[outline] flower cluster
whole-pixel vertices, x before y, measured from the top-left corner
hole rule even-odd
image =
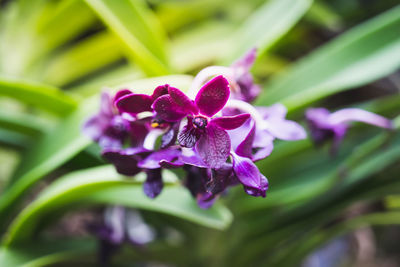
[[[210,207],[218,196],[231,186],[241,184],[248,195],[265,197],[268,186],[268,180],[258,169],[254,162],[269,156],[273,149],[273,142],[276,138],[286,140],[297,140],[306,138],[306,131],[296,122],[285,119],[287,109],[279,103],[269,107],[254,107],[249,102],[255,99],[260,90],[254,83],[249,71],[254,61],[256,52],[254,49],[230,67],[214,66],[203,69],[195,78],[187,95],[179,89],[167,84],[159,86],[155,89],[152,95],[138,94],[126,89],[117,92],[114,97],[110,97],[107,93],[103,93],[100,112],[89,120],[84,126],[84,131],[102,147],[102,156],[114,165],[119,173],[131,176],[143,171],[148,175],[144,185],[144,191],[148,197],[155,198],[163,189],[162,169],[182,168],[186,174],[184,184],[198,201],[199,206],[205,208]]]

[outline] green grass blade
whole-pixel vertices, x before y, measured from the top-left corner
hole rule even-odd
[[[0,77],[0,95],[11,97],[30,105],[34,106],[53,113],[59,115],[65,115],[72,111],[77,105],[77,101],[69,95],[63,92],[57,88],[51,86],[29,81],[27,81],[5,77]]]
[[[277,102],[282,102],[291,110],[295,110],[321,98],[343,90],[363,85],[385,76],[396,70],[400,65],[400,37],[399,33],[400,23],[400,5],[350,30],[316,51],[291,67],[288,71],[272,79],[270,83],[266,85],[264,91],[257,101],[258,104],[271,104]]]
[[[169,73],[166,56],[164,43],[165,35],[160,25],[150,10],[146,8],[145,3],[140,0],[121,0],[117,1],[111,0],[85,0],[89,5],[98,15],[109,28],[119,37],[122,42],[128,49],[128,56],[132,57],[134,61],[143,71],[149,75],[163,75]]]
[[[28,152],[24,157],[23,162],[15,174],[8,188],[0,197],[0,214],[4,216],[23,194],[26,190],[45,175],[53,170],[71,158],[86,147],[91,141],[81,133],[82,124],[87,117],[94,113],[98,104],[98,97],[83,102],[79,108],[65,119],[61,124],[52,131],[44,135]]]
[[[51,123],[50,123],[35,116],[29,114],[16,112],[8,112],[1,110],[0,113],[0,129],[5,129],[13,131],[30,136],[38,136],[51,127]]]
[[[42,78],[45,82],[59,86],[63,86],[72,82],[121,59],[123,58],[123,56],[118,39],[113,35],[107,32],[101,32],[85,39],[69,49],[51,58],[41,72],[43,72],[43,77]]]
[[[35,32],[36,36],[36,40],[39,44],[40,51],[36,51],[36,53],[40,52],[40,54],[46,53],[78,36],[80,34],[87,30],[94,25],[97,19],[93,11],[81,0],[71,0],[67,1],[61,1],[53,4],[49,3],[50,7],[46,9],[43,15],[39,18],[37,27]]]

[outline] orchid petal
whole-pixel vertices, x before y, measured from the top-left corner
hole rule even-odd
[[[257,127],[256,129],[256,133],[253,144],[253,147],[256,148],[256,151],[253,155],[252,159],[253,161],[257,161],[263,159],[268,156],[272,153],[274,147],[273,143],[274,137],[268,131],[264,130],[257,130]]]
[[[119,90],[115,95],[113,101],[115,103],[122,97],[129,94],[133,94],[132,91],[131,91],[127,89],[121,89],[123,90]]]
[[[119,111],[119,112],[123,113],[125,112],[131,114],[135,114],[140,113],[146,111],[152,111],[152,110],[151,106],[153,102],[152,97],[144,94],[128,94],[130,95],[125,95],[119,98],[115,103]]]
[[[261,177],[260,181],[260,188],[256,188],[248,187],[244,186],[244,189],[247,194],[253,196],[257,197],[260,196],[265,198],[266,196],[266,191],[268,190],[269,184],[268,180],[265,176],[261,174],[260,177]]]
[[[223,108],[228,100],[230,94],[229,83],[223,76],[217,76],[208,82],[201,88],[196,97],[195,102],[201,114],[211,117]]]
[[[237,128],[241,126],[250,118],[250,114],[244,113],[246,114],[241,114],[234,116],[225,116],[212,119],[212,123],[213,123],[226,130],[232,130]]]
[[[198,204],[200,208],[204,209],[208,209],[209,208],[213,205],[217,198],[217,196],[213,194],[208,192],[205,192],[201,194],[197,194],[196,198],[197,200],[197,204]]]
[[[210,171],[210,180],[206,183],[205,187],[207,192],[214,194],[218,194],[224,191],[231,182],[233,180],[232,175],[232,164],[225,163],[222,167],[216,170],[212,169]]]
[[[307,136],[306,132],[303,127],[299,124],[293,121],[282,119],[280,119],[272,118],[268,120],[268,128],[267,128],[270,133],[277,138],[290,141],[293,140],[301,140],[306,138]]]
[[[204,162],[211,168],[218,168],[222,166],[226,161],[229,155],[230,149],[230,141],[229,136],[227,132],[216,125],[211,123],[207,126],[205,134],[202,135],[196,144],[196,150]]]
[[[255,136],[255,125],[253,121],[253,125],[245,138],[237,147],[235,150],[235,153],[240,156],[250,158],[252,158],[253,148],[253,144]]]
[[[283,119],[285,118],[287,113],[287,109],[284,105],[280,103],[277,103],[268,107],[258,107],[256,108],[264,119],[275,118],[279,119]]]
[[[174,161],[162,160],[159,163],[160,167],[163,168],[170,169],[174,169],[183,167],[185,163],[181,160],[179,158]]]
[[[182,155],[180,156],[180,160],[186,164],[201,168],[208,168],[208,165],[203,162],[203,161],[198,154],[194,150],[194,148],[182,148]]]
[[[384,128],[391,129],[394,127],[392,121],[381,116],[361,109],[355,108],[348,108],[346,109],[342,109],[333,113],[329,117],[329,122],[333,125],[344,123],[352,121],[357,121],[362,122]]]
[[[160,161],[166,161],[171,162],[177,159],[181,153],[178,149],[164,149],[162,150],[155,151],[150,154],[150,155],[143,159],[137,164],[139,168],[150,169],[156,169],[161,167],[160,165]]]
[[[180,106],[182,109],[186,111],[186,113],[193,114],[197,114],[198,112],[198,110],[196,106],[193,101],[194,100],[189,99],[183,92],[178,89],[173,87],[169,87],[168,90],[168,92],[170,96],[176,104]]]
[[[157,113],[158,116],[166,121],[171,122],[176,122],[188,115],[188,114],[187,110],[182,109],[182,107],[175,103],[175,101],[168,95],[163,95],[155,100],[153,104],[153,108]]]
[[[111,98],[109,94],[105,92],[104,91],[101,95],[101,97],[100,110],[99,115],[103,117],[111,117],[114,115],[113,108],[113,104]]]
[[[199,139],[204,131],[198,129],[193,126],[192,119],[193,118],[189,117],[187,123],[181,131],[179,132],[178,137],[178,141],[181,146],[185,147],[190,148],[194,147],[196,143]]]
[[[234,153],[231,153],[233,160],[233,169],[236,175],[239,180],[243,185],[247,193],[256,196],[261,196],[265,197],[265,193],[268,188],[268,182],[266,183],[265,179],[256,166],[249,158],[241,157]]]
[[[128,151],[120,150],[106,149],[108,150],[103,151],[102,156],[108,161],[114,165],[118,173],[125,175],[131,176],[136,174],[140,172],[141,170],[137,165],[138,161],[137,160],[136,153],[145,152],[144,150],[132,150]]]
[[[151,96],[151,97],[153,100],[154,101],[159,97],[163,95],[164,95],[168,94],[168,90],[169,86],[170,85],[166,84],[164,85],[163,85],[156,87],[152,95]]]
[[[230,66],[233,68],[242,68],[248,72],[253,65],[256,58],[257,53],[257,49],[256,48],[252,48],[243,56],[236,61]]]

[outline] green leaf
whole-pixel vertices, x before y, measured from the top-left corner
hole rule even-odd
[[[2,95],[14,98],[23,102],[56,114],[59,115],[64,115],[72,111],[77,105],[77,101],[73,98],[67,94],[63,92],[57,88],[47,85],[42,84],[35,82],[27,81],[5,77],[0,77],[0,95]]]
[[[21,246],[9,248],[4,247],[0,248],[0,266],[19,266],[30,267],[47,266],[73,257],[77,257],[95,251],[97,247],[95,240],[84,239],[70,240],[64,240],[50,241],[45,241],[35,242]]]
[[[118,39],[113,35],[107,32],[101,32],[83,40],[64,52],[51,58],[49,62],[43,69],[43,78],[42,79],[48,83],[60,86],[70,83],[89,74],[123,58]]]
[[[12,147],[12,148],[21,149],[28,147],[31,144],[32,140],[26,135],[16,132],[8,130],[2,129],[0,129],[0,144],[1,144]]]
[[[295,25],[299,19],[303,16],[310,6],[312,2],[311,0],[272,0],[259,7],[255,13],[238,29],[232,41],[233,50],[227,55],[226,62],[231,63],[236,59],[240,57],[253,47],[257,47],[259,54],[262,54]]]
[[[148,198],[140,187],[131,188],[126,186],[118,186],[114,188],[107,189],[100,192],[96,193],[85,199],[91,202],[98,202],[102,203],[123,205],[129,207],[138,208],[170,214],[201,225],[220,230],[226,229],[230,224],[232,220],[232,215],[229,210],[219,203],[215,203],[211,209],[200,209],[188,190],[180,185],[165,188],[162,193],[154,200]]]
[[[89,5],[98,15],[103,21],[119,38],[128,49],[128,56],[132,57],[134,61],[143,71],[149,75],[161,75],[169,73],[166,56],[164,43],[165,35],[160,25],[154,16],[142,0],[121,0],[117,1],[111,0],[85,0]]]
[[[286,72],[272,79],[270,83],[266,85],[264,91],[257,101],[258,104],[271,104],[277,102],[281,102],[287,106],[289,110],[295,110],[326,96],[351,88],[363,85],[385,76],[396,70],[400,65],[400,38],[398,32],[400,25],[400,6],[399,6],[350,30],[314,52],[294,65]]]
[[[39,43],[39,50],[34,52],[43,54],[52,50],[56,47],[65,43],[87,30],[96,23],[96,17],[93,11],[81,0],[70,0],[68,1],[53,2],[48,3],[49,6],[38,20],[38,25],[35,32],[35,41]]]
[[[118,204],[160,212],[186,219],[198,224],[218,229],[224,229],[230,224],[232,217],[229,211],[222,206],[216,205],[208,210],[204,210],[198,207],[196,202],[188,191],[180,185],[174,186],[168,186],[168,183],[176,183],[177,180],[175,175],[168,171],[163,171],[163,179],[167,184],[160,196],[153,200],[147,198],[142,192],[141,183],[145,177],[144,172],[131,179],[127,179],[116,173],[113,166],[102,166],[96,168],[73,172],[51,184],[40,196],[19,214],[10,227],[4,243],[8,246],[25,242],[31,238],[36,232],[40,223],[47,215],[53,211],[58,211],[62,208],[68,206],[70,207],[79,203],[99,203]]]
[[[53,130],[47,133],[41,138],[37,142],[28,152],[23,159],[20,168],[18,168],[8,188],[0,197],[0,213],[4,216],[21,196],[31,186],[45,175],[59,166],[85,148],[91,141],[81,133],[81,128],[84,121],[97,110],[98,102],[98,97],[94,97],[81,103],[80,107],[74,112],[64,119],[62,123]]]
[[[50,128],[50,124],[48,121],[42,120],[36,116],[31,115],[26,113],[17,112],[13,111],[11,112],[0,110],[0,128],[9,130],[17,132],[23,134],[31,136],[37,136],[44,132],[45,130]]]
[[[231,43],[227,36],[231,35],[234,28],[232,25],[225,22],[221,22],[218,20],[213,21],[208,21],[205,23],[191,27],[189,30],[176,36],[173,40],[171,46],[171,64],[179,73],[183,73],[212,64],[224,54]]]

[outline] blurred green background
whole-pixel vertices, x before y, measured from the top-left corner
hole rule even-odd
[[[0,231],[2,238],[0,253],[0,266],[98,266],[98,242],[86,229],[88,224],[98,219],[105,204],[117,204],[139,209],[146,222],[157,230],[157,238],[143,250],[126,244],[113,259],[114,266],[400,266],[400,227],[400,132],[400,8],[398,0],[269,0],[147,0],[2,0],[0,4]],[[186,91],[194,75],[202,68],[211,65],[229,65],[252,47],[257,47],[259,54],[252,72],[263,90],[255,104],[265,106],[281,101],[288,109],[290,118],[303,123],[304,109],[311,106],[323,106],[333,110],[349,106],[360,107],[395,120],[396,131],[390,132],[358,124],[350,130],[337,156],[331,158],[326,147],[317,148],[308,140],[276,144],[273,154],[257,165],[271,183],[266,199],[249,197],[240,187],[232,190],[210,210],[200,210],[190,196],[175,180],[180,178],[179,173],[170,173],[171,181],[157,201],[149,201],[142,193],[140,176],[133,181],[122,178],[99,157],[99,148],[80,132],[81,125],[91,115],[97,112],[100,91],[124,88],[150,93],[158,84],[167,83]]]

